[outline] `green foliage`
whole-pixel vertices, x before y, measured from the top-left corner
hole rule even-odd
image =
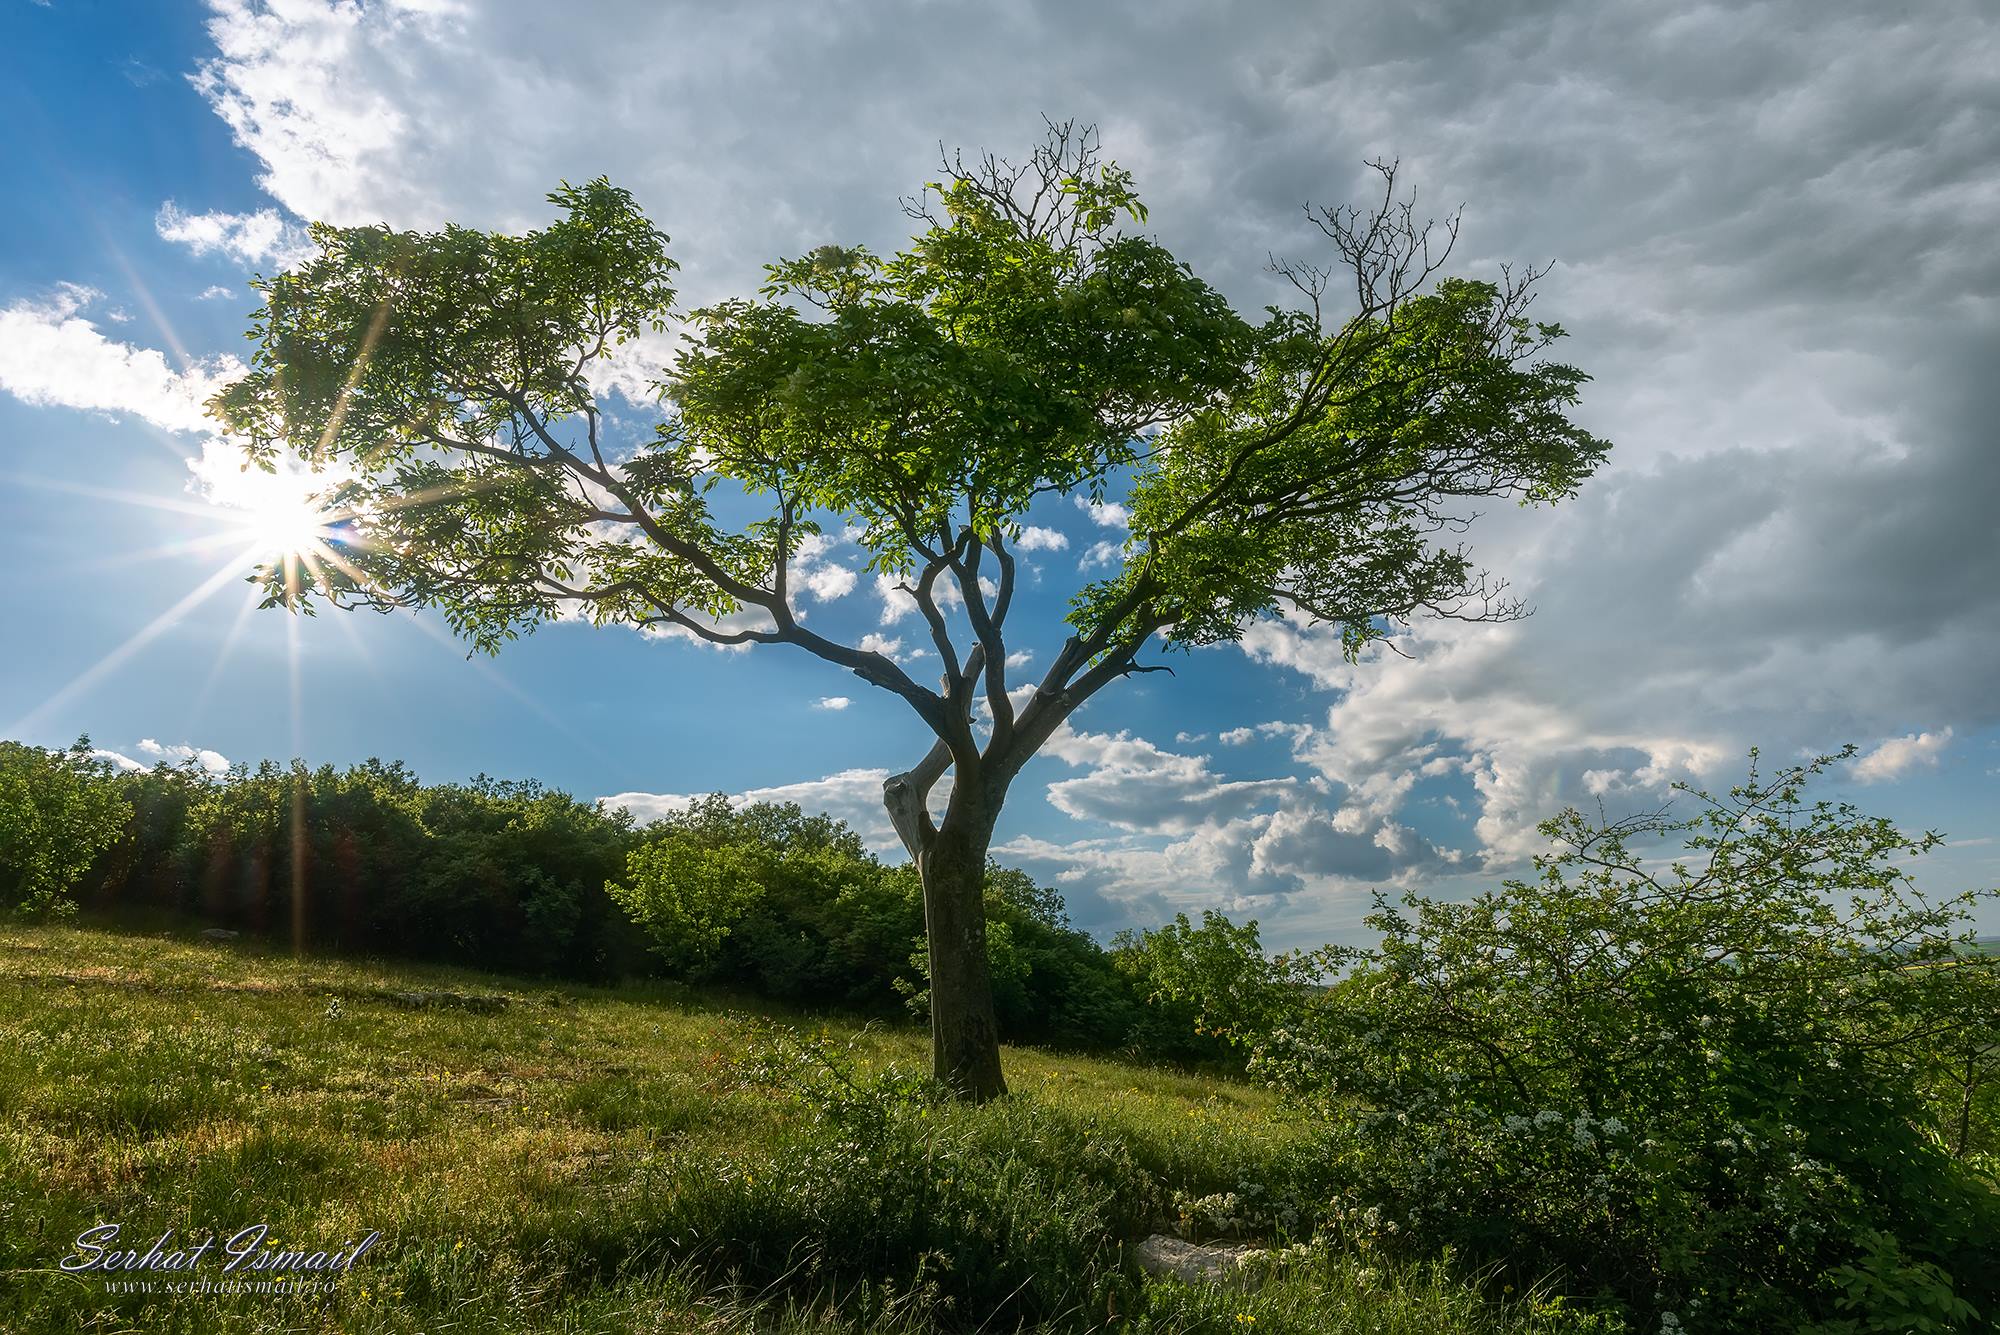
[[[622,865],[632,834],[629,818],[538,785],[480,778],[467,785],[424,785],[402,765],[370,761],[344,771],[267,763],[214,776],[189,763],[112,776],[107,782],[133,814],[121,837],[98,857],[80,888],[81,901],[104,913],[164,910],[236,929],[291,938],[296,900],[303,944],[314,949],[383,953],[584,977],[616,976],[641,958],[624,916],[602,887]]]
[[[1144,217],[1127,173],[1057,143],[1048,169],[1067,172],[1066,205],[1047,218],[1025,218],[1011,194],[973,172],[931,185],[910,210],[922,229],[902,254],[883,262],[862,249],[826,248],[770,267],[763,300],[732,300],[694,313],[698,339],[669,381],[682,437],[711,453],[719,470],[757,492],[795,497],[802,509],[837,514],[863,527],[880,569],[907,570],[934,534],[1012,529],[1037,495],[1081,488],[1099,496],[1115,471],[1138,461],[1143,429],[1196,407],[1241,378],[1250,330],[1217,293],[1154,241],[1117,232],[1119,216]]]
[[[88,737],[79,739],[67,752],[52,752],[14,742],[0,742],[0,907],[22,914],[65,913],[76,908],[70,892],[104,850],[116,841],[131,811],[111,782],[109,766],[92,758]]]
[[[1282,1027],[1305,1006],[1311,989],[1320,984],[1322,971],[1312,956],[1301,954],[1266,955],[1254,920],[1239,926],[1214,910],[1206,910],[1197,929],[1183,913],[1157,930],[1121,936],[1116,949],[1117,966],[1177,1028],[1236,1049]]]
[[[1953,1156],[1979,1165],[1987,1175],[2000,1181],[2000,960],[1988,951],[1970,945],[1957,954],[1937,957],[1918,965],[1905,981],[1922,994],[1918,1012],[1952,1019],[1912,1050],[1916,1082],[1928,1107],[1934,1111],[1939,1142]]]
[[[671,972],[692,979],[729,983],[790,1003],[885,1009],[894,1003],[894,980],[909,973],[908,953],[922,932],[921,902],[913,874],[881,865],[848,827],[824,815],[806,815],[796,804],[733,804],[722,794],[711,794],[647,827],[629,855],[625,878],[609,889],[647,931],[649,940]]]
[[[627,855],[626,880],[606,888],[648,934],[664,956],[680,965],[699,964],[711,957],[735,924],[755,906],[763,894],[761,849],[736,845],[705,847],[687,836],[670,834],[645,841]]]
[[[857,1061],[851,1046],[830,1038],[778,1031],[754,1052],[748,1069],[755,1080],[799,1097],[812,1114],[811,1130],[706,1204],[717,1215],[692,1222],[694,1235],[712,1239],[713,1261],[783,1282],[836,1289],[875,1286],[916,1298],[932,1319],[1005,1323],[1099,1310],[1134,1291],[1123,1267],[1122,1240],[1141,1231],[1162,1206],[1160,1186],[1144,1172],[1121,1137],[1090,1120],[1017,1099],[973,1111],[952,1108],[947,1091],[916,1071],[894,1066],[871,1072]]]
[[[1141,571],[1158,586],[1159,612],[1179,645],[1234,640],[1255,616],[1288,610],[1341,626],[1349,655],[1386,631],[1379,619],[1438,609],[1487,592],[1465,550],[1432,542],[1454,498],[1516,494],[1531,502],[1568,498],[1604,457],[1608,446],[1566,419],[1587,377],[1570,365],[1537,359],[1563,331],[1525,318],[1510,287],[1445,279],[1433,291],[1327,332],[1302,316],[1275,312],[1257,335],[1256,373],[1219,400],[1179,419],[1162,435],[1158,466],[1139,477],[1131,498],[1136,534],[1175,533],[1149,562],[1085,593],[1078,607],[1084,620],[1125,593]],[[1321,413],[1295,422],[1300,382],[1320,374],[1331,356],[1342,367],[1342,382]]]
[[[629,194],[600,179],[549,195],[564,216],[544,229],[513,237],[454,226],[435,233],[313,226],[317,256],[298,268],[254,283],[263,296],[250,372],[218,393],[210,409],[266,468],[288,453],[330,469],[331,507],[362,531],[319,571],[322,588],[368,602],[382,589],[407,589],[443,610],[455,628],[488,650],[554,606],[521,577],[540,563],[567,570],[593,550],[587,513],[572,513],[548,475],[509,466],[528,421],[546,425],[587,416],[594,437],[597,407],[581,371],[635,337],[662,329],[674,297],[664,236],[640,213]],[[683,476],[655,478],[651,487],[666,524],[704,540],[712,536]],[[273,566],[267,599],[310,610],[312,590]],[[654,573],[665,582],[685,577],[665,562]]]
[[[1268,1034],[1252,1066],[1325,1119],[1331,1177],[1343,1187],[1334,1218],[1349,1236],[1390,1249],[1454,1246],[1529,1280],[1554,1271],[1566,1291],[1612,1297],[1661,1329],[1914,1329],[1919,1314],[1953,1330],[2000,1310],[2000,1202],[1991,1183],[1945,1151],[1943,1130],[1960,1108],[1925,1103],[1921,1074],[1964,1035],[1990,1032],[1991,1016],[1963,1005],[1970,984],[1991,987],[1987,958],[1963,953],[1968,896],[1935,906],[1913,893],[1899,863],[1937,843],[1802,792],[1837,756],[1739,785],[1723,800],[1691,792],[1697,810],[1684,820],[1659,814],[1596,828],[1571,811],[1542,827],[1561,851],[1541,861],[1542,877],[1458,905],[1406,898],[1369,919],[1384,937],[1376,950],[1333,952],[1354,974],[1296,1022]],[[1663,866],[1648,845],[1659,837],[1683,839],[1685,856]]]
[[[806,816],[795,804],[734,804],[715,793],[651,825],[629,855],[626,876],[609,891],[639,922],[670,973],[692,980],[728,984],[800,1006],[839,1006],[881,1014],[928,1011],[929,956],[924,940],[921,887],[912,867],[881,865],[846,826],[823,816]],[[1020,871],[988,864],[985,894],[996,1006],[1002,1034],[1010,1041],[1077,1049],[1139,1048],[1154,1056],[1178,1055],[1146,1036],[1173,1023],[1149,1018],[1144,1001],[1093,938],[1070,927],[1060,896]]]

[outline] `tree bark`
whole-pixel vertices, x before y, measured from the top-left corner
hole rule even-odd
[[[948,817],[918,861],[923,891],[931,977],[931,1010],[934,1075],[963,1099],[982,1102],[1005,1094],[987,948],[984,885],[985,861],[992,828],[990,819],[958,823]]]

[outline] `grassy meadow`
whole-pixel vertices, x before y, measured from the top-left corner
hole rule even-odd
[[[1362,1255],[1302,1254],[1255,1290],[1140,1280],[1128,1246],[1195,1198],[1278,1189],[1310,1144],[1265,1092],[1241,1083],[1093,1059],[1009,1050],[1010,1098],[980,1108],[917,1103],[885,1121],[870,1074],[921,1069],[926,1040],[920,1032],[806,1021],[661,987],[593,990],[436,967],[292,957],[251,942],[9,924],[0,930],[0,1323],[8,1331],[619,1331],[992,1328],[1016,1325],[1173,1331],[1519,1331],[1579,1328],[1557,1305],[1482,1294],[1440,1270],[1399,1268]],[[170,1228],[180,1244],[262,1223],[280,1248],[337,1248],[379,1230],[380,1242],[317,1292],[200,1294],[119,1291],[120,1276],[60,1269],[84,1229],[120,1223],[119,1247],[143,1247]],[[772,1076],[771,1052],[836,1054],[817,1103]]]

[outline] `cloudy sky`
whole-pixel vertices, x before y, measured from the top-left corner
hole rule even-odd
[[[1611,464],[1565,508],[1492,513],[1473,532],[1475,551],[1535,605],[1511,626],[1418,625],[1394,654],[1348,665],[1323,633],[1275,623],[1099,698],[1029,771],[1001,828],[1002,856],[1065,888],[1079,922],[1102,931],[1211,906],[1255,914],[1278,945],[1350,936],[1373,888],[1407,885],[1455,894],[1518,870],[1539,820],[1567,804],[1654,807],[1676,778],[1726,788],[1753,744],[1775,759],[1857,743],[1837,793],[1952,840],[1921,874],[1938,891],[2000,884],[2000,245],[2000,16],[1986,3],[1552,3],[706,6],[413,0],[160,3],[0,0],[8,209],[0,212],[0,626],[0,730],[48,746],[82,734],[129,761],[403,758],[431,779],[528,775],[646,812],[700,790],[779,796],[838,813],[886,843],[878,782],[922,753],[920,724],[836,669],[783,649],[739,655],[570,625],[547,629],[494,660],[468,661],[432,618],[250,613],[233,565],[259,498],[206,438],[198,405],[244,350],[249,278],[297,255],[302,221],[531,228],[556,183],[609,173],[667,229],[692,303],[751,289],[764,262],[830,241],[894,250],[906,228],[896,201],[928,178],[940,143],[1024,153],[1046,114],[1098,123],[1109,154],[1136,172],[1158,237],[1249,312],[1280,298],[1266,258],[1315,254],[1300,204],[1359,199],[1368,156],[1397,156],[1421,203],[1465,207],[1460,271],[1553,260],[1537,312],[1571,330],[1565,356],[1593,374],[1581,418],[1616,445]],[[1025,653],[1051,653],[1077,572],[1124,536],[1117,513],[1050,504],[1019,624]],[[847,545],[818,552],[810,612],[819,628],[913,650],[917,639]]]

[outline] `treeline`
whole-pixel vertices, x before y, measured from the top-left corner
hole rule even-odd
[[[911,866],[883,864],[845,824],[786,804],[736,807],[719,794],[648,826],[540,784],[479,778],[467,784],[424,784],[407,767],[373,760],[344,769],[268,763],[213,774],[190,762],[125,772],[93,759],[86,740],[65,753],[0,742],[0,888],[8,905],[38,911],[73,905],[114,920],[169,915],[196,925],[246,931],[323,952],[387,955],[596,982],[649,974],[738,990],[792,1005],[897,1017],[922,1014],[927,988],[921,891]],[[1197,1031],[1197,1007],[1159,995],[1160,958],[1173,936],[1126,937],[1108,949],[1069,923],[1059,893],[997,864],[988,870],[989,936],[1001,1030],[1008,1041],[1205,1062],[1235,1061],[1226,1039]]]

